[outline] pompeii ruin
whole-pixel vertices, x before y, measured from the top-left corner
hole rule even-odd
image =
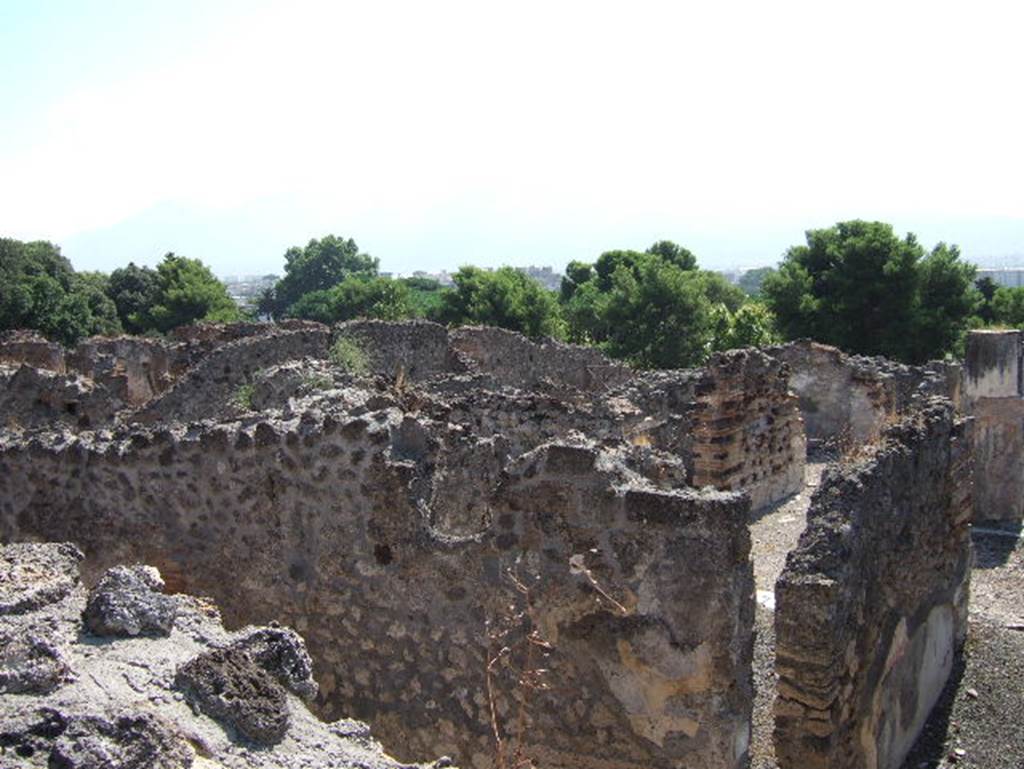
[[[906,366],[805,342],[718,354],[697,370],[637,372],[585,348],[534,342],[504,330],[358,320],[331,328],[308,322],[188,327],[163,339],[91,339],[68,351],[23,331],[0,337],[0,542],[74,542],[70,545],[7,545],[0,560],[0,634],[31,626],[43,651],[0,644],[0,744],[28,749],[42,763],[78,728],[124,743],[117,718],[143,719],[145,745],[168,745],[165,766],[245,765],[253,742],[279,745],[257,755],[274,767],[316,744],[340,766],[395,766],[349,717],[367,722],[389,756],[485,769],[496,764],[495,733],[543,767],[611,769],[746,766],[751,746],[754,592],[749,525],[752,517],[802,489],[808,447],[847,457],[830,467],[811,501],[807,527],[776,585],[775,753],[781,769],[846,768],[899,769],[948,678],[966,629],[972,520],[1021,521],[1024,504],[1020,420],[1024,407],[1020,332],[972,333],[965,365]],[[108,626],[90,619],[87,586],[112,591],[121,616],[167,600],[178,617],[98,645],[121,660],[160,642],[162,666],[134,696],[120,688],[100,714],[82,679],[100,663],[80,648]],[[270,690],[270,726],[247,727],[208,685],[210,677],[246,692]],[[39,730],[51,711],[61,714],[65,730],[42,746],[24,736]],[[19,592],[46,591],[47,580],[63,584],[59,595],[24,606]],[[157,723],[136,712],[139,699],[168,702]],[[213,609],[187,594],[212,597],[230,631],[225,631]]]

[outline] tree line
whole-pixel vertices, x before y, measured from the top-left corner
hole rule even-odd
[[[699,268],[695,254],[670,240],[658,241],[645,250],[613,250],[602,253],[592,262],[572,261],[566,267],[560,290],[552,293],[512,266],[489,270],[465,265],[454,274],[451,288],[427,278],[390,278],[379,274],[379,260],[361,251],[353,240],[330,235],[287,250],[283,277],[261,295],[254,311],[266,319],[302,318],[328,323],[363,317],[389,320],[424,318],[450,325],[479,324],[500,326],[534,337],[546,337],[599,347],[611,356],[645,369],[696,366],[714,351],[807,337],[856,353],[875,354],[914,363],[961,353],[966,331],[983,326],[1024,324],[1024,289],[998,287],[989,279],[975,281],[975,268],[962,260],[958,248],[941,243],[926,251],[912,233],[900,238],[889,224],[854,220],[807,232],[805,242],[787,249],[778,267],[748,272],[735,286],[717,273]],[[176,326],[199,321],[232,321],[246,316],[203,262],[169,253],[154,269],[133,264],[110,273],[76,272],[54,244],[0,239],[0,329],[29,327],[67,345],[92,334],[163,333]]]

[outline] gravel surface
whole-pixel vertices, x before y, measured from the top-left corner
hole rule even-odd
[[[972,574],[971,599],[972,616],[982,617],[996,624],[1009,625],[1014,624],[1024,626],[1024,544],[1019,536],[1015,538],[1010,532],[990,533],[987,527],[979,527],[974,534],[976,557],[975,569]]]
[[[774,725],[773,708],[775,697],[776,678],[774,667],[775,659],[774,640],[774,612],[758,604],[755,616],[754,676],[755,696],[752,731],[751,760],[751,769],[776,769],[774,746],[772,738]]]
[[[825,463],[808,463],[805,472],[805,487],[802,492],[756,518],[751,525],[752,553],[758,602],[755,618],[754,678],[755,694],[751,756],[751,769],[775,769],[773,737],[773,714],[776,680],[774,666],[774,585],[785,564],[786,554],[795,547],[806,524],[806,515],[811,495],[819,483]]]
[[[972,576],[969,636],[961,659],[917,744],[908,757],[903,769],[944,769],[955,767],[974,769],[1024,769],[1024,576],[1024,539],[988,531],[989,527],[983,524],[974,531],[976,562]]]
[[[904,764],[904,769],[1024,769],[1024,632],[1009,630],[1002,626],[972,620],[963,656],[956,667],[920,738]]]
[[[756,587],[758,591],[774,592],[775,583],[785,564],[786,554],[796,546],[800,535],[806,526],[806,515],[811,495],[818,485],[826,463],[807,463],[805,471],[805,487],[803,491],[757,517],[750,526]]]
[[[1024,538],[988,533],[983,526],[974,535],[977,561],[972,576],[969,634],[964,651],[919,740],[901,769],[1024,769]],[[751,525],[752,548],[758,603],[755,621],[754,677],[755,695],[750,769],[777,769],[772,741],[773,718],[772,711],[775,695],[773,607],[775,582],[784,566],[786,554],[795,546],[806,523],[806,511],[825,464],[808,463],[805,491],[755,519]]]

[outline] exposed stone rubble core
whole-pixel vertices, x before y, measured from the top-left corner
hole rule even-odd
[[[166,436],[123,455],[113,446],[82,447],[83,477],[91,491],[73,511],[71,498],[29,499],[21,520],[36,519],[28,530],[78,534],[95,567],[127,554],[157,563],[179,587],[210,592],[239,618],[277,615],[302,629],[324,674],[321,710],[332,717],[348,711],[370,719],[380,737],[396,751],[458,754],[478,763],[490,755],[492,739],[486,691],[486,619],[502,616],[515,592],[503,573],[510,567],[540,578],[537,611],[546,635],[553,644],[557,689],[534,697],[529,727],[533,751],[552,765],[586,765],[600,757],[610,766],[674,766],[681,756],[695,755],[709,767],[741,766],[749,731],[752,594],[746,500],[738,494],[657,491],[616,454],[588,445],[545,445],[506,467],[496,488],[484,495],[486,517],[470,535],[434,528],[427,508],[430,457],[425,426],[393,409],[354,418],[278,426],[262,421],[249,431],[224,427],[182,439]],[[569,563],[576,554],[629,612],[622,617]],[[60,516],[44,517],[44,509],[63,509]],[[501,695],[502,713],[514,706]]]
[[[781,769],[899,769],[945,684],[966,631],[966,611],[972,555],[969,527],[972,511],[970,422],[956,419],[949,401],[938,399],[886,431],[882,441],[849,466],[831,465],[812,500],[806,529],[776,586],[776,664],[779,678],[776,708],[776,755]]]
[[[752,596],[746,497],[697,491],[687,483],[748,491],[757,504],[767,504],[799,487],[804,451],[801,423],[781,365],[754,350],[720,355],[699,371],[635,373],[587,349],[532,342],[496,329],[447,330],[433,324],[362,323],[250,334],[209,351],[168,389],[108,431],[42,432],[0,438],[0,529],[5,537],[77,538],[87,553],[90,574],[125,560],[157,563],[171,588],[214,594],[232,623],[277,616],[301,629],[322,672],[319,711],[333,717],[348,712],[370,719],[386,744],[407,756],[450,752],[483,767],[494,750],[490,706],[486,698],[487,620],[500,618],[516,594],[505,572],[514,568],[540,580],[536,612],[556,644],[551,667],[559,689],[533,697],[526,733],[534,754],[553,766],[674,766],[683,759],[712,767],[742,766],[749,742]],[[368,352],[369,376],[322,368],[333,338],[353,338]],[[238,421],[182,423],[201,414],[236,413],[225,404],[238,383],[250,383],[264,411]],[[310,368],[322,390],[296,380],[292,358],[321,360]],[[576,556],[625,610],[625,617],[569,561]],[[272,719],[251,733],[273,739]],[[497,696],[505,714],[514,708],[507,690]],[[129,424],[139,418],[161,422],[153,428]]]
[[[144,635],[168,635],[173,627],[177,609],[175,601],[170,597],[162,594],[164,584],[157,571],[151,567],[136,565],[131,567],[121,566],[111,568],[90,592],[83,619],[86,628],[94,635],[121,637]]]
[[[0,332],[0,412],[21,427],[29,428],[58,421],[84,428],[99,428],[120,417],[129,419],[134,411],[163,393],[207,356],[234,340],[322,328],[320,324],[303,321],[286,321],[275,325],[263,323],[203,324],[173,330],[168,339],[126,336],[89,338],[67,351],[30,330]]]
[[[364,727],[349,720],[328,724],[318,721],[288,689],[315,692],[309,676],[309,660],[299,636],[284,628],[247,628],[235,634],[224,631],[217,610],[207,602],[182,595],[164,596],[176,606],[174,625],[168,635],[155,638],[103,639],[90,635],[80,620],[88,598],[77,574],[81,553],[68,543],[0,546],[0,593],[5,611],[0,614],[0,650],[4,672],[27,679],[34,660],[7,654],[9,639],[25,638],[26,628],[44,628],[67,667],[66,674],[44,688],[4,689],[0,702],[0,766],[70,769],[168,769],[232,767],[338,767],[342,769],[411,769],[385,756]],[[206,697],[195,703],[194,685],[206,683],[211,658],[266,684],[276,696],[238,686],[221,688],[220,699],[233,695],[228,707],[209,707],[219,696],[206,691]],[[129,580],[107,579],[103,589],[123,606],[132,602],[138,589]],[[128,573],[143,573],[158,581],[160,575],[146,567],[133,567]],[[430,766],[451,766],[442,760]]]

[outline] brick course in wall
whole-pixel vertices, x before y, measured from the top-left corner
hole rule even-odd
[[[970,536],[972,468],[970,422],[956,419],[951,403],[939,398],[887,430],[879,444],[866,449],[851,464],[832,466],[812,498],[807,527],[776,585],[776,663],[779,676],[775,734],[776,756],[781,769],[898,769],[947,681],[958,646],[964,641],[972,548]]]

